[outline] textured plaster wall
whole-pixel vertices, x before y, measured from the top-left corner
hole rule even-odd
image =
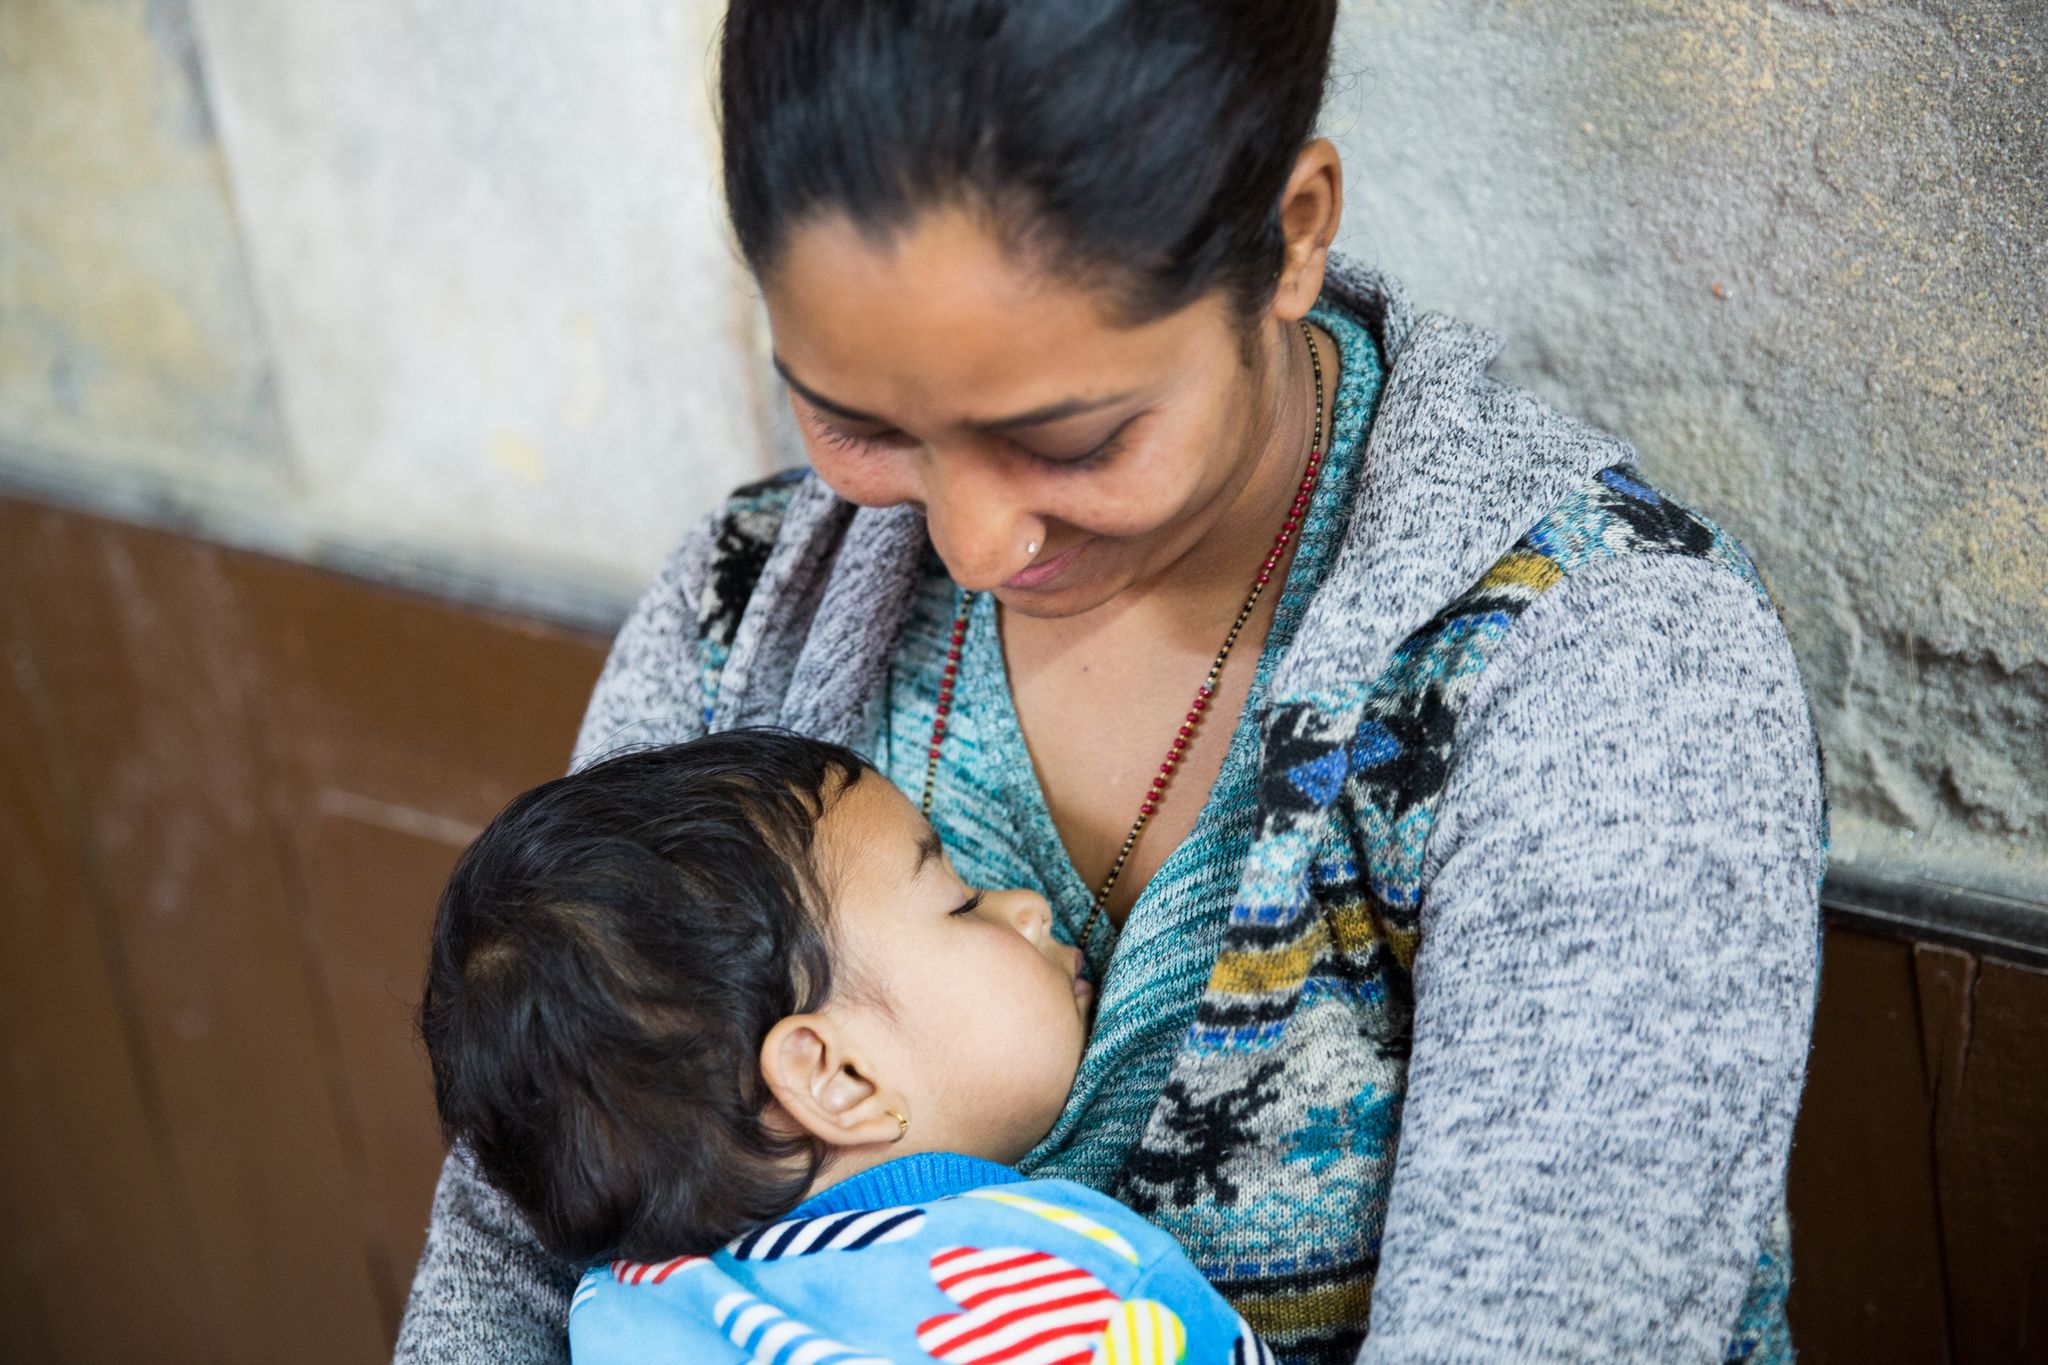
[[[0,0],[0,476],[94,494],[269,547],[397,570],[427,562],[479,583],[516,578],[530,601],[572,600],[595,615],[618,609],[698,508],[770,464],[755,307],[723,228],[706,79],[717,0],[614,0],[602,15],[540,0],[359,0],[333,5],[271,0]]]
[[[402,573],[412,563],[454,564],[474,584],[516,583],[603,614],[622,605],[693,511],[771,462],[775,439],[756,308],[720,224],[706,58],[720,0],[617,0],[602,12],[529,0],[0,0],[0,481],[61,489],[265,546]],[[1654,476],[1727,523],[1760,557],[1801,652],[1830,753],[1842,856],[1925,862],[1946,876],[2048,888],[2048,63],[2045,0],[1757,0],[1346,0],[1330,127],[1348,156],[1348,249],[1401,276],[1419,301],[1502,330],[1507,372],[1638,443]]]
[[[1348,156],[1347,248],[1402,276],[1423,307],[1450,311],[1506,333],[1505,371],[1638,444],[1650,473],[1733,529],[1760,559],[1798,648],[1826,738],[1840,857],[1908,860],[1963,879],[2048,887],[2048,207],[2048,6],[2036,0],[1733,2],[1712,0],[1397,3],[1351,0],[1344,9],[1341,84],[1327,123]]]
[[[111,478],[151,473],[203,488],[275,489],[284,445],[269,358],[245,272],[223,164],[188,16],[180,6],[0,0],[0,449],[9,460],[86,460]]]

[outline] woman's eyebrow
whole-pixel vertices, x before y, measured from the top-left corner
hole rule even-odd
[[[1011,416],[968,423],[979,431],[1005,432],[1025,427],[1045,425],[1129,402],[1134,394],[1121,393],[1094,399],[1067,399]],[[780,357],[773,357],[774,369],[786,383],[809,403],[849,422],[886,426],[890,424],[884,419],[840,404],[818,393],[794,377]]]
[[[888,425],[882,419],[839,404],[813,390],[794,377],[779,356],[773,356],[773,364],[776,372],[786,383],[809,403],[851,422],[881,425]]]

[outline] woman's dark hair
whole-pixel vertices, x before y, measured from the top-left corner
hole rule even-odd
[[[1109,286],[1132,324],[1164,316],[1218,288],[1229,292],[1243,317],[1255,316],[1270,299],[1284,260],[1279,201],[1300,150],[1312,136],[1329,68],[1335,0],[730,0],[720,53],[721,122],[726,196],[740,247],[757,276],[770,276],[792,229],[834,210],[880,240],[935,205],[963,205],[981,212],[1008,244],[1046,266]]]
[[[823,1160],[817,1145],[777,1133],[762,1121],[769,1097],[758,1063],[759,1046],[778,1019],[818,1008],[832,992],[829,931],[812,854],[814,829],[828,802],[867,769],[852,751],[778,731],[737,731],[615,757],[521,795],[462,854],[439,903],[419,1022],[432,1064],[437,1105],[447,1139],[468,1145],[485,1177],[515,1202],[548,1248],[575,1261],[704,1252],[798,1204]]]

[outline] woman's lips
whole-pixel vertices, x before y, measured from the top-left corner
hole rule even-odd
[[[1043,586],[1066,569],[1085,542],[1072,547],[1051,559],[1029,566],[1005,582],[1004,586],[1013,589],[1030,589]]]

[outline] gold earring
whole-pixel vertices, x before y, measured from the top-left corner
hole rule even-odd
[[[899,1125],[899,1132],[896,1141],[900,1142],[907,1133],[909,1121],[906,1117],[892,1110],[885,1110],[884,1113],[888,1116],[896,1119]]]

